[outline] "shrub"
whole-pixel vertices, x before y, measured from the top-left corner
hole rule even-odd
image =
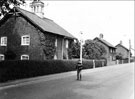
[[[23,78],[27,78],[32,77],[45,75],[59,73],[63,72],[72,71],[76,70],[76,67],[75,69],[77,62],[77,60],[53,60],[37,61],[23,61],[20,60],[16,61],[6,61],[0,62],[0,82],[4,82],[10,80],[14,80]],[[84,69],[88,69],[93,67],[93,65],[92,61],[86,60],[84,60],[83,63],[83,67]],[[96,67],[101,67],[101,63],[100,61],[96,61]]]

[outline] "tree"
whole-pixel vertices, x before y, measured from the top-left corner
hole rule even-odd
[[[4,15],[12,8],[10,7],[11,5],[15,6],[19,6],[20,4],[24,4],[25,2],[25,0],[0,0],[0,16],[3,15]]]
[[[116,56],[116,60],[122,60],[123,59],[123,55],[121,53],[117,53]]]
[[[70,54],[72,58],[79,58],[80,56],[80,44],[78,40],[75,41],[77,42],[73,42],[70,49],[68,49],[69,53]]]
[[[84,45],[83,48],[83,57],[87,59],[99,59],[103,57],[103,55],[107,54],[106,53],[106,51],[104,47],[98,43],[91,40],[86,40]]]

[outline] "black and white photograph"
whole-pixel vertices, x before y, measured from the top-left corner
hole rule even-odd
[[[135,81],[134,82],[135,76],[135,39],[135,0],[0,0],[0,99],[134,99]]]

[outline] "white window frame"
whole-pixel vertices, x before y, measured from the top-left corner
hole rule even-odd
[[[67,39],[66,42],[66,48],[70,47],[67,45],[69,45],[69,41]]]
[[[5,36],[1,37],[1,41],[0,45],[3,46],[7,46],[7,38],[8,37]]]
[[[2,54],[0,54],[0,61],[5,60],[5,56]],[[2,57],[4,58],[1,58]]]
[[[25,35],[21,37],[21,45],[30,45],[30,35]],[[24,37],[26,39],[28,37],[29,37],[29,41],[25,40],[24,41]]]
[[[21,55],[21,60],[29,60],[29,55],[23,54],[25,55]],[[22,57],[27,57],[27,59],[25,58]]]

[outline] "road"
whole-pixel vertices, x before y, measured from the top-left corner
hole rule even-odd
[[[30,80],[20,81],[13,83],[8,83],[7,85],[3,86],[0,87],[0,99],[134,99],[134,73],[134,65],[135,64],[131,63],[129,64],[119,65],[109,66],[101,68],[91,69],[87,70],[83,70],[82,75],[83,73],[83,77],[82,81],[77,81],[76,78],[76,72],[72,72],[64,73],[56,75],[53,75],[36,78],[35,80],[31,79]]]

